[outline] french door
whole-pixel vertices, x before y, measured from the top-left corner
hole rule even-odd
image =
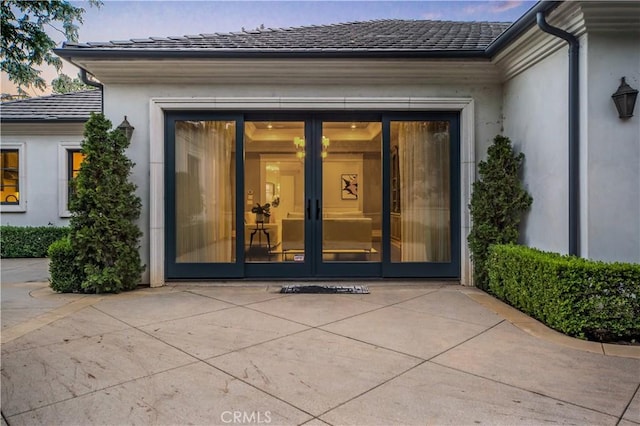
[[[165,252],[167,279],[265,278],[454,277],[459,275],[459,128],[457,114],[348,114],[309,114],[305,115],[251,114],[167,113],[165,147],[165,211],[166,231]]]

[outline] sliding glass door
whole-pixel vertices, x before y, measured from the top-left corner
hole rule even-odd
[[[456,277],[459,273],[459,126],[456,114],[307,114],[239,114],[235,115],[168,113],[166,117],[165,201],[166,235],[165,248],[167,279],[240,277],[255,278]]]
[[[444,114],[430,119],[413,119],[399,120],[391,119],[387,122],[389,171],[387,182],[389,237],[386,241],[390,253],[386,258],[385,273],[395,276],[414,276],[455,277],[459,272],[460,257],[459,252],[459,130],[457,116]]]
[[[238,176],[237,171],[238,157],[237,144],[241,120],[235,117],[211,117],[206,115],[184,114],[167,115],[166,124],[165,215],[167,223],[165,250],[165,267],[168,278],[210,278],[218,276],[242,276],[243,272],[238,262],[239,256],[237,242],[237,190]]]

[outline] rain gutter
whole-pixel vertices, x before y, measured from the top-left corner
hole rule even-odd
[[[568,111],[568,144],[569,154],[568,164],[569,218],[569,254],[579,256],[579,242],[580,238],[579,231],[579,152],[580,141],[579,128],[579,114],[580,110],[579,99],[579,41],[575,36],[556,27],[551,26],[546,22],[544,10],[536,13],[538,27],[543,31],[567,41],[569,45],[569,80],[568,96],[569,100]]]
[[[104,113],[104,88],[103,84],[100,83],[92,80],[88,78],[87,72],[85,68],[79,67],[80,69],[80,77],[83,83],[90,86],[95,87],[100,89],[101,93],[101,112]]]

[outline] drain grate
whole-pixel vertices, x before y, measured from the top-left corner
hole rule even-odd
[[[281,288],[280,293],[304,293],[311,294],[309,293],[334,294],[369,294],[370,292],[367,286],[359,285],[340,286],[338,285],[286,285]]]

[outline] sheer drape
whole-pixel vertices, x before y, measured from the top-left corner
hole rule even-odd
[[[233,262],[235,259],[233,247],[233,230],[235,184],[232,163],[232,153],[235,142],[235,128],[232,123],[213,121],[192,122],[186,121],[176,123],[176,219],[177,229],[176,242],[177,262]]]
[[[401,262],[445,262],[450,260],[450,235],[449,212],[450,207],[449,186],[449,134],[447,122],[400,122],[398,126],[398,134],[400,181],[402,206],[401,207]]]

